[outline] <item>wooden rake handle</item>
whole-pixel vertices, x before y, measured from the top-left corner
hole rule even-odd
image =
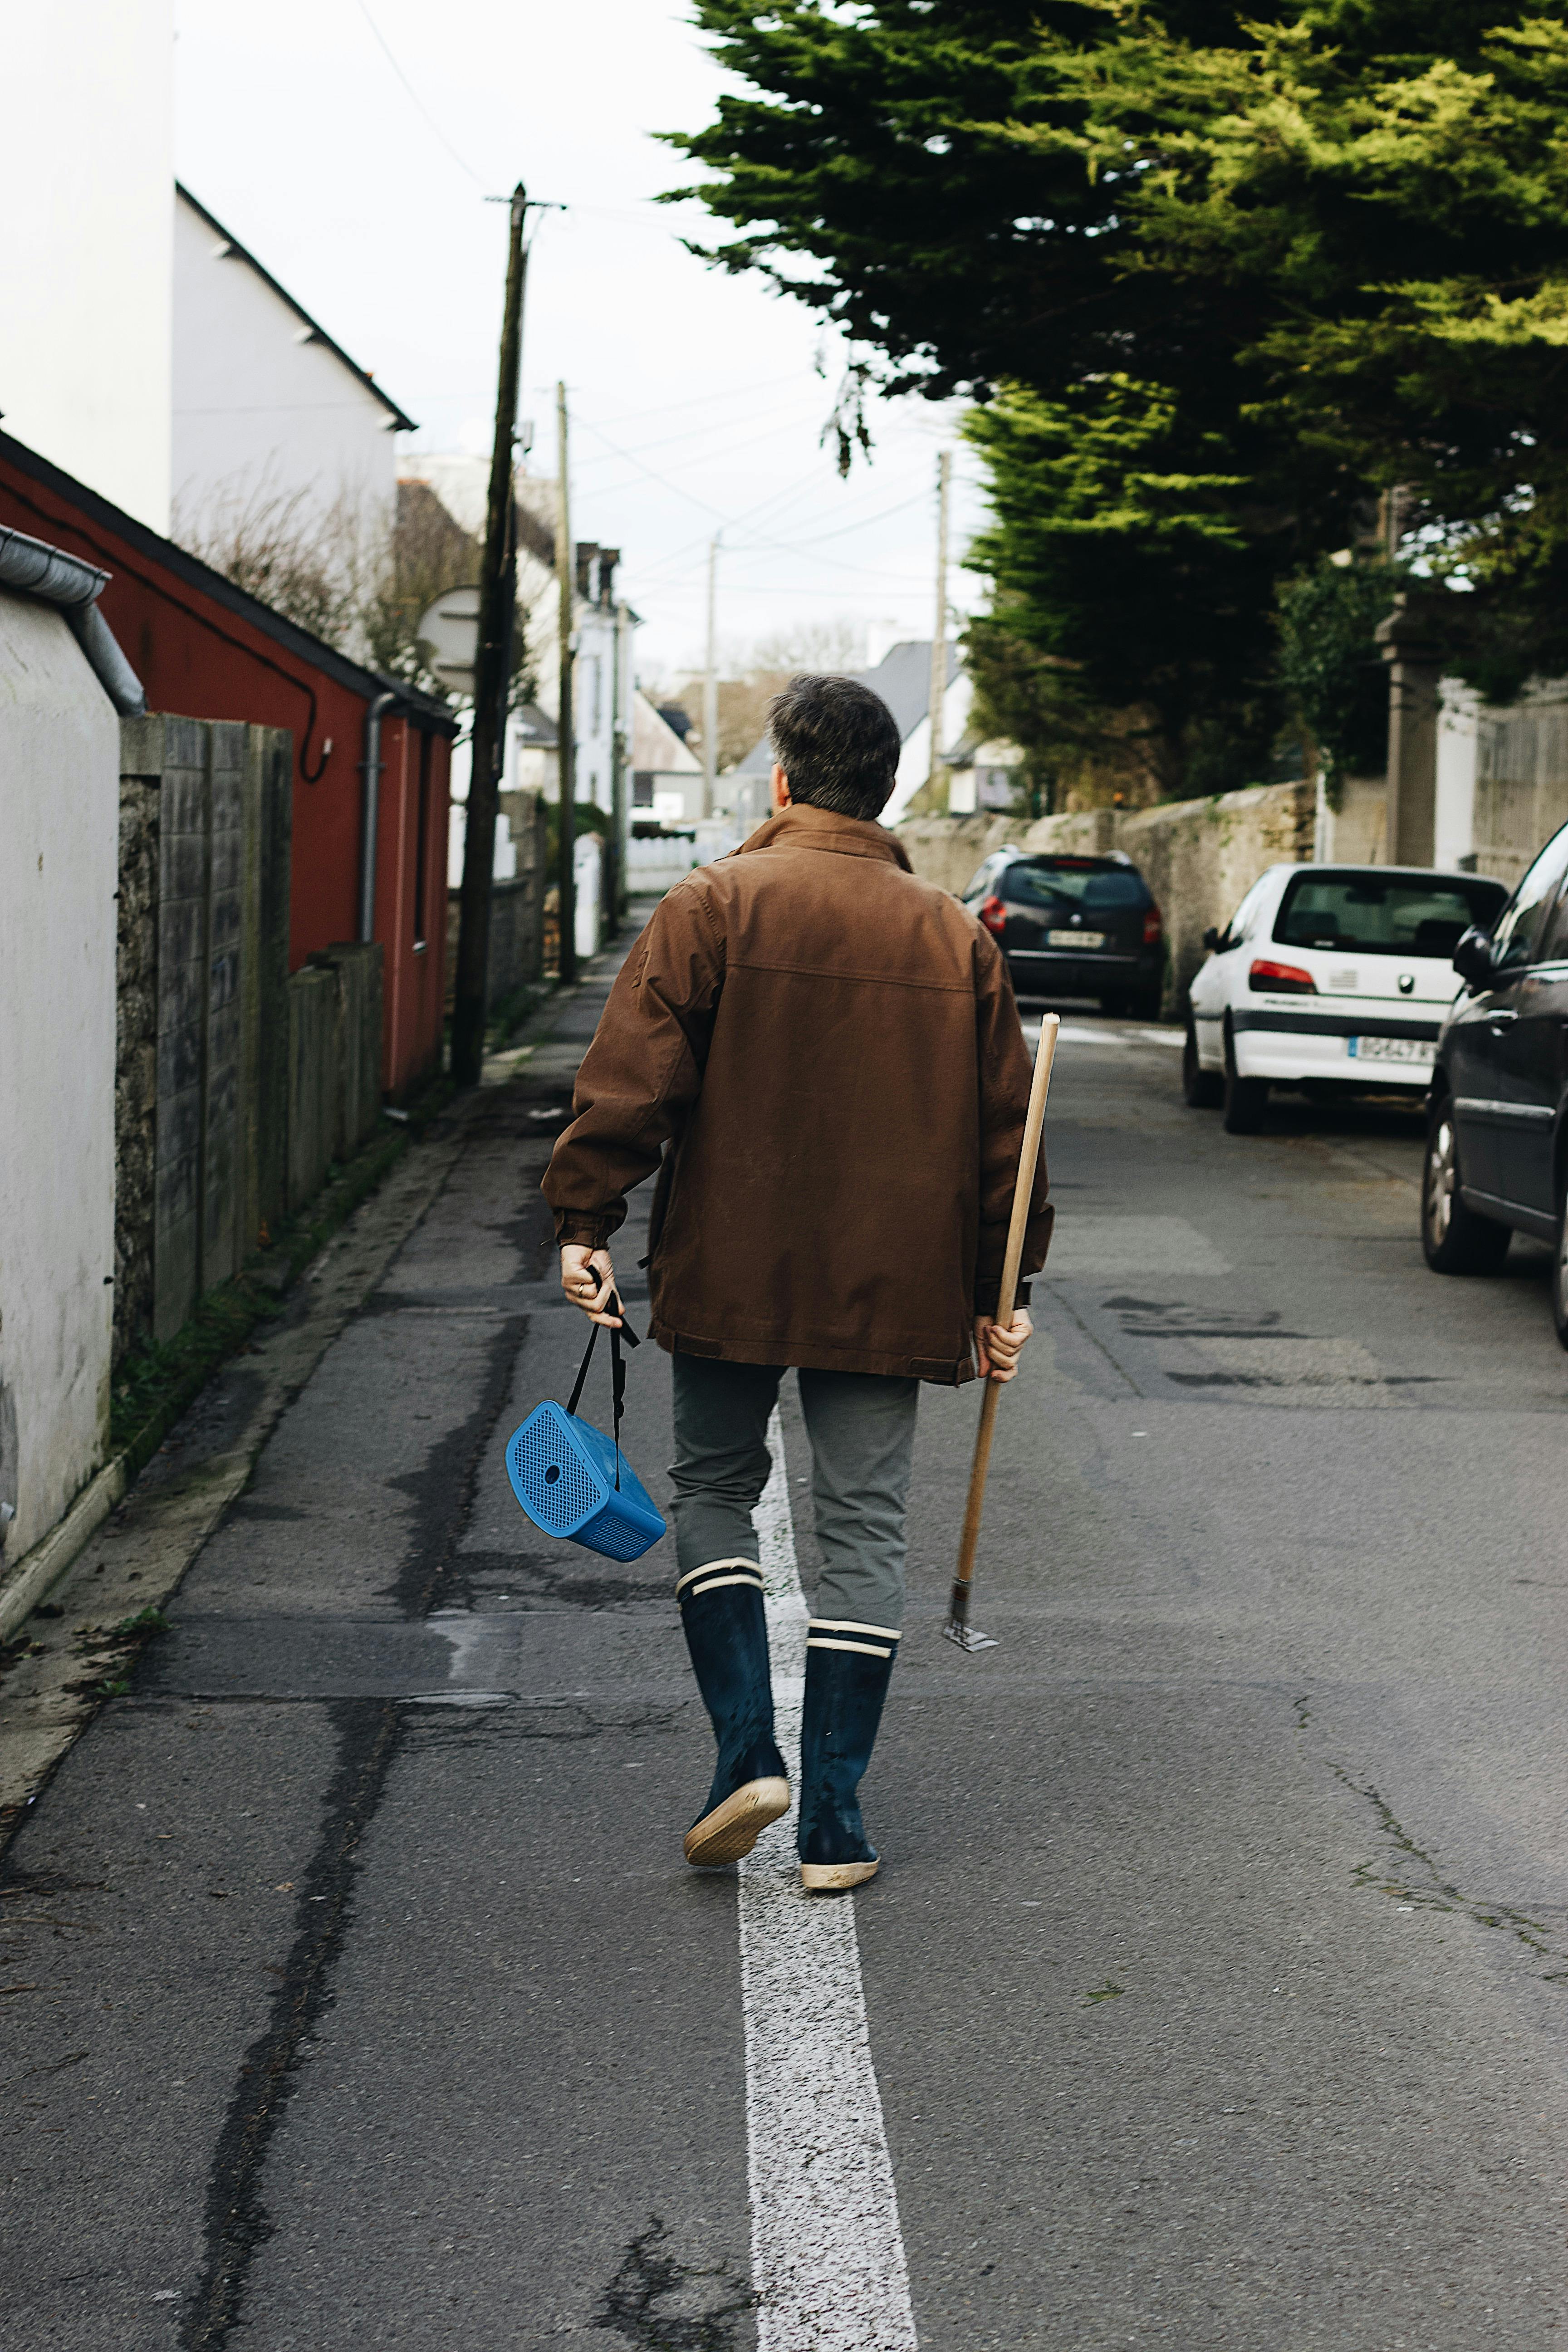
[[[1012,1319],[1059,1025],[1059,1016],[1051,1013],[1044,1015],[1034,1068],[1007,1240],[995,1322],[1006,1326]],[[973,1577],[1001,1384],[987,1377],[978,1426],[954,1585],[952,1615],[962,1622]]]

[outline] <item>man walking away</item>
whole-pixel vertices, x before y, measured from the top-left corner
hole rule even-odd
[[[736,1861],[790,1801],[773,1718],[759,1548],[751,1516],[770,1472],[765,1432],[785,1368],[795,1368],[812,1459],[815,1521],[824,1567],[807,1640],[798,1840],[804,1885],[823,1892],[857,1885],[878,1869],[858,1802],[903,1628],[907,1500],[920,1382],[1013,1378],[1031,1326],[1026,1311],[1003,1329],[994,1320],[1031,1076],[1010,983],[997,945],[952,896],[914,877],[897,838],[877,821],[895,782],[900,738],[880,698],[844,677],[798,677],[770,705],[774,814],[731,856],[695,872],[665,897],[617,978],[577,1080],[574,1120],[559,1139],[542,1185],[555,1215],[565,1294],[595,1321],[612,1325],[613,1269],[605,1245],[625,1217],[627,1190],[658,1171],[649,1235],[653,1336],[674,1356],[676,1592],[693,1665],[719,1745],[713,1786],[684,1847],[696,1866]],[[1043,1265],[1052,1217],[1042,1160],[1031,1204],[1023,1270]]]

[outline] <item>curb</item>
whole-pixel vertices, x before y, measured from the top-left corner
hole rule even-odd
[[[91,1536],[125,1493],[132,1474],[128,1468],[128,1453],[121,1452],[91,1479],[51,1530],[18,1562],[16,1573],[0,1592],[0,1644],[9,1640],[67,1571]]]
[[[53,1528],[19,1560],[0,1589],[0,1644],[9,1640],[68,1571],[89,1539],[191,1405],[261,1320],[274,1312],[306,1266],[409,1150],[416,1130],[405,1129],[375,1137],[320,1199],[319,1214],[237,1280],[253,1282],[264,1295],[227,1336],[229,1344],[201,1356],[168,1391],[144,1423],[87,1484]]]

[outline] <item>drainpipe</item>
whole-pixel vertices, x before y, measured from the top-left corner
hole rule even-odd
[[[0,583],[55,605],[77,638],[89,663],[121,717],[138,717],[146,712],[145,692],[98,608],[97,600],[111,576],[79,559],[5,526],[0,526]]]
[[[383,717],[403,698],[395,690],[386,689],[374,696],[367,709],[364,725],[364,756],[359,765],[363,781],[363,822],[358,938],[362,943],[373,940],[374,933],[380,779],[384,763],[381,757],[381,730]]]

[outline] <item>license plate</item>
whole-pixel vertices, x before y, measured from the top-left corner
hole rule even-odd
[[[1430,1063],[1435,1050],[1431,1042],[1418,1039],[1352,1036],[1348,1041],[1349,1055],[1353,1058],[1396,1063]]]
[[[1047,944],[1054,949],[1077,949],[1098,950],[1105,946],[1107,935],[1102,932],[1074,929],[1053,929],[1047,932]]]

